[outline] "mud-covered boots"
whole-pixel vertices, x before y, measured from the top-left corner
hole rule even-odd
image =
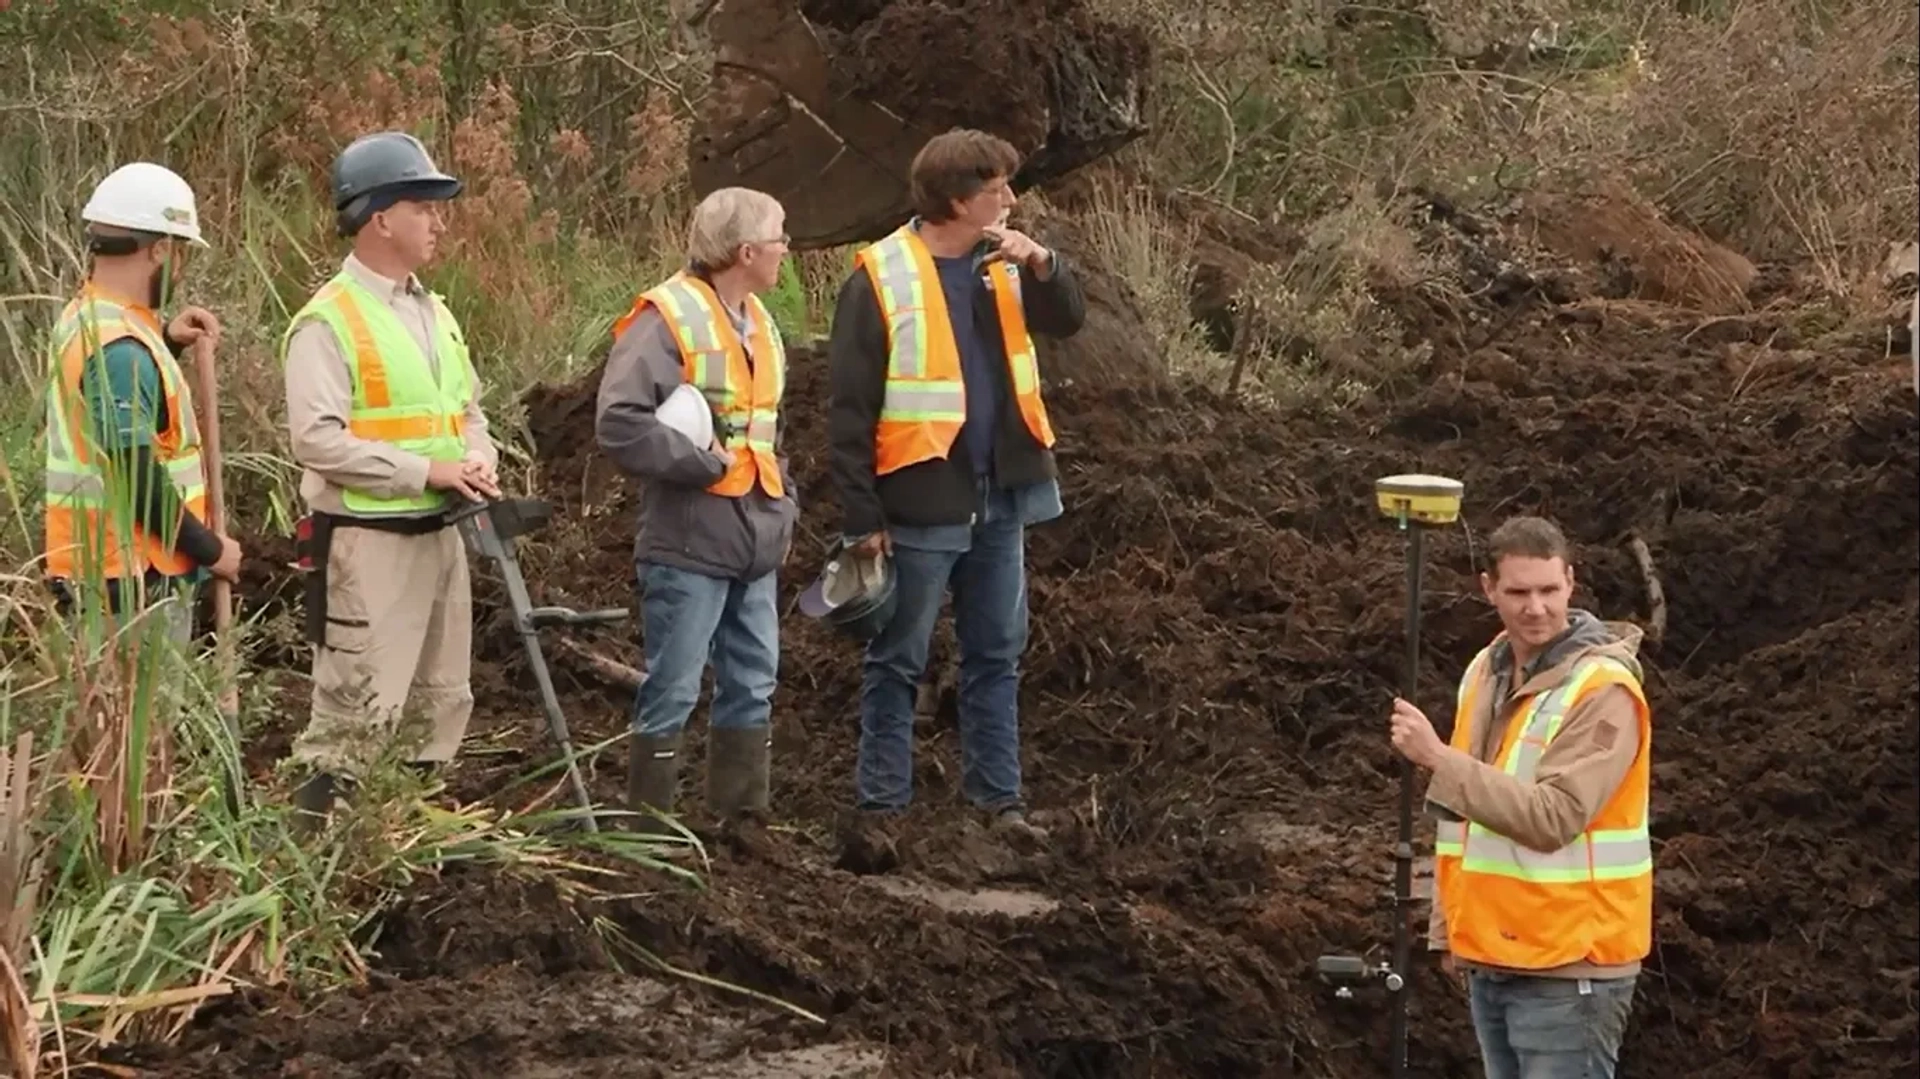
[[[636,832],[655,835],[676,835],[671,826],[649,813],[648,808],[670,815],[674,812],[679,773],[679,752],[682,740],[680,733],[652,737],[635,735],[630,740],[629,766],[627,792],[627,808],[636,814],[630,826]]]
[[[709,750],[707,766],[707,799],[709,811],[724,820],[746,816],[763,816],[769,807],[769,783],[771,740],[771,728],[767,726],[746,728],[711,728],[709,734]]]
[[[330,815],[337,797],[350,797],[352,783],[337,778],[332,774],[322,771],[313,771],[292,793],[291,802],[295,812],[291,821],[291,828],[296,838],[305,838],[319,831]]]

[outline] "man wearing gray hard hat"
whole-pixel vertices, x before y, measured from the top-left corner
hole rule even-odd
[[[307,633],[314,646],[312,715],[292,754],[310,773],[294,798],[298,808],[317,816],[329,810],[340,783],[358,777],[397,735],[409,759],[428,768],[454,757],[471,717],[471,600],[466,550],[446,515],[459,501],[497,496],[497,453],[481,408],[478,382],[461,329],[445,303],[415,276],[433,257],[445,228],[439,205],[459,194],[461,182],[438,169],[418,138],[394,130],[365,136],[344,148],[332,167],[332,197],[339,233],[353,241],[342,267],[293,318],[282,346],[291,452],[303,468],[301,494],[310,511],[300,526],[301,557],[308,567]],[[423,739],[400,727],[401,715],[419,713],[430,727]]]

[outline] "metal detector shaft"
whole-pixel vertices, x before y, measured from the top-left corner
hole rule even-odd
[[[1407,920],[1412,900],[1411,891],[1414,771],[1411,762],[1402,756],[1399,761],[1399,797],[1393,909],[1392,969],[1401,976],[1393,990],[1390,1035],[1393,1077],[1403,1077],[1407,1068],[1411,933]],[[1406,664],[1403,676],[1402,697],[1410,702],[1416,700],[1418,669],[1424,526],[1417,523],[1402,523],[1408,534],[1406,574]]]
[[[517,631],[520,636],[536,681],[551,732],[566,761],[567,774],[576,801],[586,813],[583,819],[588,831],[598,832],[597,823],[592,812],[593,803],[575,758],[569,730],[546,662],[532,614],[532,604],[511,543],[504,545],[499,565],[509,596]]]
[[[583,617],[572,611],[551,611],[534,608],[517,560],[515,537],[527,528],[529,515],[536,521],[544,518],[545,504],[501,500],[463,508],[452,514],[470,550],[490,557],[497,563],[508,597],[516,631],[520,637],[537,685],[550,731],[565,760],[569,782],[578,805],[585,811],[583,821],[588,831],[598,832],[592,800],[576,761],[570,735],[538,636],[544,616],[557,621],[598,623],[613,617],[624,617],[624,611],[596,612]]]

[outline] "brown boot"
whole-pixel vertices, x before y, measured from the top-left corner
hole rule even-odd
[[[632,830],[643,834],[676,835],[669,825],[647,813],[648,807],[670,816],[674,811],[678,782],[681,733],[646,738],[635,734],[630,739],[627,808],[638,815],[630,818]]]
[[[709,734],[709,755],[707,765],[707,798],[709,811],[724,819],[746,814],[761,815],[769,808],[770,726],[749,728],[712,728]]]

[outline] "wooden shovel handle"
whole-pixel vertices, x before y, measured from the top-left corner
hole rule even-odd
[[[220,435],[218,384],[213,344],[204,337],[190,346],[199,382],[196,407],[207,488],[208,527],[223,537],[227,534],[227,526]],[[221,711],[228,719],[237,716],[236,656],[230,632],[233,615],[232,589],[228,581],[217,577],[213,579],[214,617]]]

